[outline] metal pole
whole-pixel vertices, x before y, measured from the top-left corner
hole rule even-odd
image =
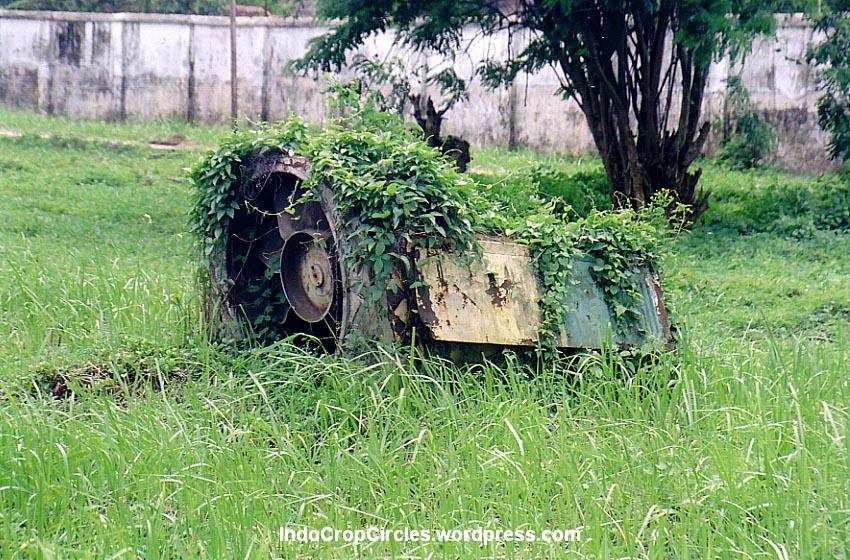
[[[231,117],[235,124],[238,116],[238,92],[237,69],[236,29],[236,0],[230,0],[230,55],[231,77]]]

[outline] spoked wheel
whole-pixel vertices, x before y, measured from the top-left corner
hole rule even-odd
[[[327,238],[302,232],[298,232],[289,237],[285,243],[280,257],[281,263],[280,275],[283,291],[295,314],[303,320],[312,323],[318,323],[328,317],[334,302],[335,283],[334,274],[335,265],[332,254],[328,249]]]
[[[276,205],[277,229],[282,244],[279,254],[280,267],[279,274],[280,286],[291,310],[283,325],[288,334],[299,332],[307,332],[334,345],[338,341],[342,302],[342,283],[336,241],[326,214],[321,204],[315,201],[299,202],[304,195],[301,188],[296,188],[293,195],[288,196],[285,203]]]
[[[337,242],[324,203],[309,198],[302,184],[306,177],[306,163],[295,160],[294,164],[276,163],[256,166],[249,184],[244,187],[245,209],[234,218],[227,258],[229,275],[234,281],[230,304],[238,307],[254,327],[261,325],[265,333],[277,338],[300,333],[316,337],[330,352],[336,348],[340,333],[343,293]]]

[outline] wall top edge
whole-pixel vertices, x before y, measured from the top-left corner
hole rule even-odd
[[[14,10],[0,9],[0,19],[28,19],[58,21],[126,22],[153,23],[192,24],[214,26],[229,26],[229,16],[215,16],[180,14],[138,13],[123,12],[119,13],[77,12]],[[237,26],[244,27],[320,28],[327,28],[334,23],[321,21],[311,17],[305,18],[254,17],[238,16],[236,20]],[[802,12],[791,14],[775,14],[776,23],[785,27],[809,27],[813,24]]]
[[[19,10],[0,9],[0,19],[19,19],[49,21],[84,22],[119,22],[142,23],[186,24],[212,26],[229,26],[229,16],[190,15],[186,14],[134,13],[123,12],[119,13],[75,12]],[[240,16],[235,19],[238,27],[270,27],[293,28],[326,28],[332,24],[312,18],[247,17]]]

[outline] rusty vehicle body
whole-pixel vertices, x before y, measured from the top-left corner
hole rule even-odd
[[[463,265],[451,258],[432,260],[417,270],[424,285],[416,290],[416,303],[421,320],[434,340],[459,343],[532,346],[537,344],[541,318],[539,306],[540,288],[526,246],[505,239],[479,239],[485,258]],[[633,280],[641,295],[640,323],[624,333],[617,329],[614,317],[605,300],[601,289],[592,279],[589,260],[576,259],[572,264],[574,282],[564,306],[567,310],[565,322],[559,328],[558,345],[563,348],[599,348],[608,343],[633,346],[642,344],[647,337],[667,341],[670,336],[669,325],[657,276],[649,269],[639,269],[634,272]]]
[[[462,345],[537,346],[541,322],[539,281],[526,246],[508,239],[480,236],[481,259],[419,249],[412,253],[413,270],[406,278],[395,272],[395,278],[404,289],[387,291],[377,302],[364,296],[362,287],[372,281],[363,266],[353,266],[338,218],[331,188],[319,188],[318,199],[306,200],[301,185],[309,176],[309,162],[303,158],[280,155],[263,155],[245,163],[251,172],[244,174],[241,187],[245,203],[232,222],[225,253],[213,255],[210,267],[217,316],[234,334],[258,313],[246,298],[260,278],[273,276],[284,297],[277,316],[283,334],[305,333],[327,341],[328,349],[340,349],[349,338],[406,342],[415,328],[418,341]],[[558,345],[563,348],[600,348],[608,344],[631,347],[651,340],[670,341],[670,329],[657,276],[646,267],[634,270],[634,283],[641,296],[640,321],[626,330],[619,327],[590,271],[590,262],[577,258],[573,264],[574,282],[564,303],[566,320],[559,326]],[[255,231],[253,237],[241,230]]]

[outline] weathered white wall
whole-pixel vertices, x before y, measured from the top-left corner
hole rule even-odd
[[[818,127],[816,109],[818,97],[816,72],[813,66],[805,62],[805,55],[809,45],[818,40],[811,25],[798,16],[782,18],[774,38],[757,40],[742,66],[731,67],[727,61],[716,62],[712,68],[706,99],[706,118],[713,120],[722,118],[726,78],[731,75],[740,75],[754,103],[776,130],[779,141],[773,158],[791,171],[819,171],[833,166],[826,155],[827,135]]]
[[[109,14],[0,11],[0,103],[76,118],[138,119],[173,118],[207,121],[230,117],[229,19],[223,17],[145,14]],[[731,68],[725,60],[713,65],[706,100],[706,119],[715,120],[723,117],[725,81],[730,74],[740,74],[756,105],[776,128],[780,139],[774,158],[793,171],[820,170],[830,166],[825,154],[826,135],[818,129],[815,108],[817,95],[814,71],[802,58],[812,38],[812,28],[797,17],[782,18],[776,38],[758,41],[742,67]],[[554,73],[548,70],[518,80],[511,88],[488,91],[473,82],[469,99],[447,113],[446,132],[463,136],[476,145],[528,145],[550,151],[583,154],[595,149],[579,108],[555,94],[559,83]],[[305,54],[307,41],[327,30],[313,21],[263,18],[238,18],[237,37],[240,115],[245,118],[275,120],[296,112],[309,120],[320,121],[325,117],[320,82],[287,72],[286,63]],[[505,44],[491,42],[474,45],[467,65],[505,49]],[[364,48],[368,52],[384,52],[391,46],[388,37],[379,37]]]

